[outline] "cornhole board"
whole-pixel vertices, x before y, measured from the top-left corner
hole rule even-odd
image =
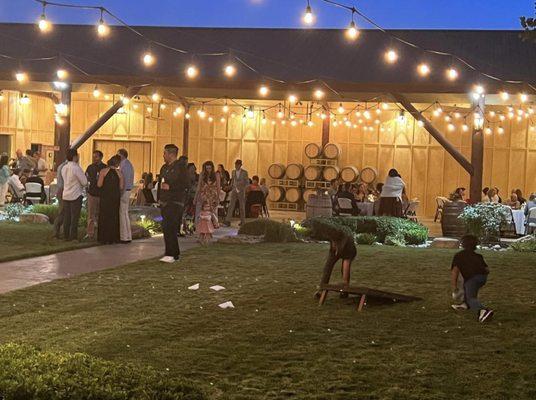
[[[327,297],[328,292],[332,291],[335,292],[344,292],[360,296],[358,304],[357,311],[361,312],[364,306],[367,297],[392,300],[394,302],[409,302],[422,300],[422,298],[378,290],[365,287],[361,287],[338,285],[325,284],[320,287],[321,293],[319,301],[319,306],[323,305]]]

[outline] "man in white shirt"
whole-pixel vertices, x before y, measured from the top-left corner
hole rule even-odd
[[[63,194],[62,192],[64,218],[63,225],[65,241],[74,240],[78,239],[78,224],[82,205],[83,193],[84,188],[88,183],[86,175],[78,163],[78,156],[77,151],[70,148],[67,152],[67,162],[61,170],[61,174],[63,181]]]
[[[11,189],[18,198],[21,199],[23,198],[25,190],[25,185],[21,182],[20,177],[21,172],[20,169],[15,169],[12,174],[8,179],[8,184]]]
[[[34,151],[33,157],[37,165],[37,175],[42,178],[45,178],[48,168],[46,164],[46,162],[42,157],[40,152],[36,151],[35,153]]]

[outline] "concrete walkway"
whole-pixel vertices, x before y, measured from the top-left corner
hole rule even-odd
[[[74,250],[38,257],[0,263],[0,294],[42,283],[96,271],[107,269],[134,262],[162,256],[164,249],[163,237],[160,235],[152,238],[134,241],[127,245],[123,244],[99,246]],[[181,252],[199,246],[195,237],[187,237],[179,239]],[[236,228],[220,228],[215,235],[216,238],[236,234]]]

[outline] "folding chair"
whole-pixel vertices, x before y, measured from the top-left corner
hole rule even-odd
[[[26,193],[24,199],[26,204],[40,204],[42,201],[42,192],[43,188],[41,184],[36,182],[27,182],[25,185],[25,191]]]
[[[536,228],[536,207],[533,207],[529,209],[527,217],[526,226],[526,233],[529,234],[534,232]]]
[[[504,206],[504,208],[506,212],[506,220],[500,230],[500,236],[503,237],[517,237],[515,223],[512,210],[510,207]]]
[[[415,222],[418,222],[417,215],[417,210],[420,203],[418,200],[413,200],[411,201],[410,201],[404,213],[404,214],[406,218]]]
[[[355,213],[354,212],[351,199],[346,198],[337,198],[337,202],[339,211],[339,215],[344,216],[351,216]]]
[[[263,208],[265,205],[265,197],[264,192],[260,191],[252,191],[247,194],[246,203],[246,216],[252,216],[252,207],[259,207],[260,210],[258,216],[263,216]]]

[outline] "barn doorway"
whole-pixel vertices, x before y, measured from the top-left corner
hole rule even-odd
[[[129,155],[129,159],[133,165],[135,174],[134,173],[135,182],[139,182],[143,172],[149,172],[151,169],[151,142],[137,141],[98,140],[93,140],[93,150],[99,150],[103,152],[104,156],[104,163],[112,156],[118,152],[116,151],[122,148],[127,150]]]

